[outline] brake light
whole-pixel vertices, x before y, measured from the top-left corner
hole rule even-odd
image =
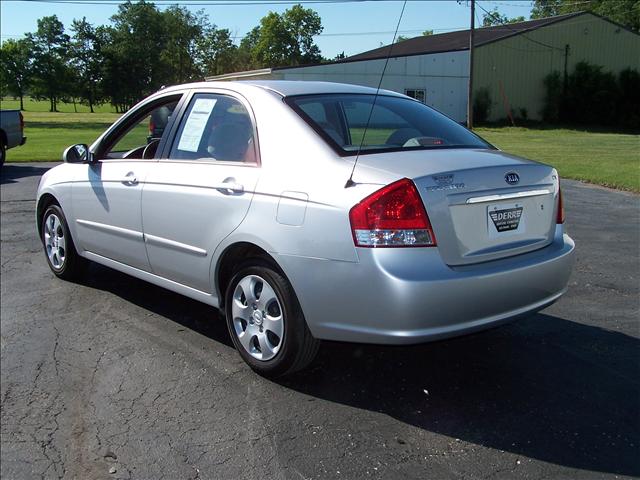
[[[558,201],[557,216],[556,223],[559,224],[563,224],[565,221],[565,214],[562,197],[562,194],[560,186],[558,188]]]
[[[22,112],[19,112],[19,119],[20,127],[21,131],[24,131],[24,118]]]
[[[349,212],[349,216],[355,245],[361,247],[419,247],[436,246],[436,241],[431,224],[416,187],[411,180],[404,178],[382,188],[364,199],[353,207]]]

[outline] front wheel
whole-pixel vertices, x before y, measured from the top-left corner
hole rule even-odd
[[[0,139],[0,167],[2,167],[5,162],[6,156],[6,147],[3,140]]]
[[[66,219],[61,208],[54,204],[47,208],[42,218],[42,240],[47,261],[50,268],[57,277],[68,280],[78,278],[84,270],[85,262],[83,258],[79,256],[76,250],[68,228]]]
[[[231,280],[226,293],[226,318],[231,337],[236,348],[246,363],[256,372],[267,377],[276,377],[296,372],[308,366],[314,358],[319,348],[319,341],[314,338],[308,328],[300,306],[289,281],[267,263],[257,259],[241,266]]]

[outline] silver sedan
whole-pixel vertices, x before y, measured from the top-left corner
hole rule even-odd
[[[234,343],[244,360],[261,375],[278,376],[300,370],[312,361],[322,339],[385,344],[411,344],[460,335],[492,327],[549,306],[566,291],[573,260],[574,243],[563,229],[564,217],[558,173],[551,167],[504,153],[425,104],[396,93],[349,85],[315,82],[196,83],[163,89],[133,107],[91,145],[73,145],[64,152],[65,163],[44,174],[37,193],[37,226],[51,271],[65,280],[81,274],[88,259],[222,309]]]

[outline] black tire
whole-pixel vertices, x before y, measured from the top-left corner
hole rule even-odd
[[[6,157],[6,147],[4,141],[0,139],[0,168],[4,165]]]
[[[318,352],[320,341],[314,338],[308,328],[301,308],[290,282],[270,264],[259,258],[255,258],[243,263],[236,271],[229,284],[225,296],[225,311],[227,324],[233,343],[245,362],[256,372],[265,377],[274,378],[288,375],[301,370],[308,366],[313,360]],[[281,311],[284,325],[283,330],[283,335],[278,344],[278,351],[272,359],[262,360],[254,357],[243,345],[236,330],[239,319],[234,320],[233,310],[234,294],[240,282],[249,277],[258,277],[266,282],[274,291],[278,301],[277,306]],[[260,297],[265,285],[260,288]],[[265,334],[272,333],[265,330]],[[256,336],[256,347],[258,341]]]
[[[50,269],[57,277],[67,280],[73,280],[81,277],[85,270],[86,264],[86,260],[78,255],[70,233],[66,219],[62,210],[58,205],[52,203],[45,211],[41,219],[41,240],[43,244],[45,256]],[[60,222],[56,224],[55,233],[58,237],[64,239],[64,249],[59,248],[60,242],[56,242],[56,249],[65,251],[59,253],[57,263],[50,255],[50,242],[46,236],[55,229],[52,228],[54,217]],[[47,227],[47,222],[51,223]]]

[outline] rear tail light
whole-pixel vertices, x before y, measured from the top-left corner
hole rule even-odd
[[[565,213],[563,204],[562,193],[560,186],[558,188],[558,201],[557,216],[556,223],[559,224],[563,224],[565,221]]]
[[[411,180],[404,178],[380,189],[364,199],[351,209],[349,215],[355,245],[361,247],[420,247],[435,246],[436,242],[432,227],[421,199],[415,185]]]
[[[19,119],[20,127],[21,131],[24,131],[24,118],[22,112],[19,112]]]

